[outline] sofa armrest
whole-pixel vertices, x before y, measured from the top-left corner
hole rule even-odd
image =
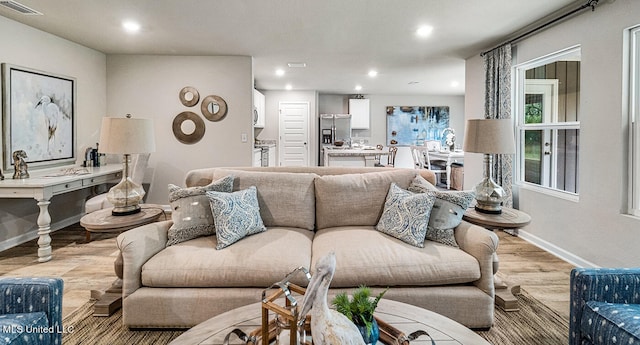
[[[475,285],[489,295],[494,297],[494,273],[493,264],[495,255],[499,241],[498,236],[494,233],[484,228],[470,223],[463,220],[454,231],[455,235],[456,241],[462,250],[476,258],[480,266],[481,278],[474,282]]]
[[[147,224],[130,230],[120,234],[117,238],[117,245],[121,252],[123,263],[123,284],[122,288],[123,292],[123,299],[142,286],[141,274],[143,265],[152,257],[166,247],[168,231],[173,222],[169,220],[165,221]]]
[[[49,326],[54,331],[50,333],[51,339],[50,344],[62,344],[62,310],[63,288],[64,284],[62,278],[38,277],[28,277],[20,278],[4,277],[0,279],[0,314],[17,314],[39,312],[44,312],[47,316],[49,322]]]
[[[589,301],[596,301],[609,303],[630,304],[640,304],[640,268],[576,268],[571,271],[570,282],[570,328],[569,343],[572,345],[580,344],[581,339],[580,328],[582,313],[585,304]]]

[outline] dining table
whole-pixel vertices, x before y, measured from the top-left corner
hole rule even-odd
[[[427,152],[431,160],[441,160],[446,162],[446,181],[447,189],[450,189],[451,183],[451,165],[454,163],[459,164],[463,164],[464,160],[464,152],[461,150],[450,151],[450,150],[436,150]]]

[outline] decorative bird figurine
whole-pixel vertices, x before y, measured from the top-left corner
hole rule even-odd
[[[335,271],[336,263],[335,253],[331,252],[317,261],[315,271],[307,288],[304,298],[300,315],[300,320],[304,320],[307,314],[311,311],[311,332],[314,345],[365,345],[363,338],[357,327],[344,315],[328,307],[327,296],[328,290]]]
[[[57,129],[60,112],[59,106],[52,102],[50,97],[45,95],[41,97],[39,101],[35,107],[42,106],[43,112],[45,116],[45,119],[48,130],[48,144],[50,151],[53,146],[55,139],[55,134]]]

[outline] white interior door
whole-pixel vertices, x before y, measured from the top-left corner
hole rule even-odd
[[[308,122],[309,116],[309,102],[280,102],[279,107],[279,166],[309,166],[309,126]]]

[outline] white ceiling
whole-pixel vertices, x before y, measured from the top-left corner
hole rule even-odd
[[[577,0],[301,0],[18,0],[22,4],[45,14],[41,16],[26,16],[0,6],[1,15],[108,54],[227,55],[253,56],[256,87],[265,90],[282,90],[287,83],[297,90],[316,90],[322,93],[353,94],[419,94],[464,95],[464,60],[494,45],[515,31],[572,3],[583,4]],[[120,28],[124,19],[134,19],[143,26],[137,35],[128,35]],[[417,38],[415,31],[420,25],[431,25],[434,29],[432,35],[425,39]],[[288,62],[305,62],[308,67],[295,69],[286,67]],[[380,73],[374,79],[367,76],[369,69],[375,69]],[[277,68],[285,68],[286,74],[280,78],[274,73]],[[354,90],[355,84],[363,85],[360,92]],[[453,81],[459,82],[459,86],[451,87]]]

